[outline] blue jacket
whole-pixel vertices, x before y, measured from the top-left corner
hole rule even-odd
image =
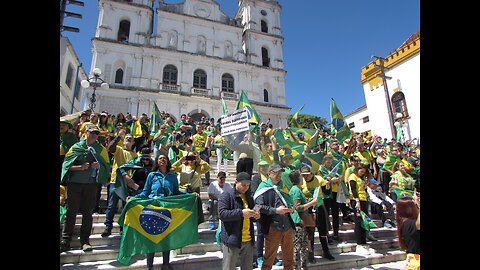
[[[224,244],[228,246],[235,246],[239,248],[241,247],[242,239],[242,229],[244,220],[242,212],[243,206],[243,201],[235,187],[233,189],[223,192],[218,201],[218,214],[221,221],[221,239]],[[253,210],[254,204],[253,199],[248,189],[245,195],[249,208]],[[253,222],[254,218],[250,218],[250,234],[252,245],[254,242],[254,227]]]
[[[179,191],[179,187],[178,183],[177,174],[172,171],[168,171],[167,173],[163,173],[159,171],[152,171],[147,177],[145,185],[142,192],[134,197],[139,198],[147,198],[154,199],[161,198],[165,196],[170,196],[175,195],[184,194],[184,192]]]

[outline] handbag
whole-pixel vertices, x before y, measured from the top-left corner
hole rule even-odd
[[[314,214],[312,213],[298,213],[300,214],[301,222],[304,227],[315,227],[315,223]]]

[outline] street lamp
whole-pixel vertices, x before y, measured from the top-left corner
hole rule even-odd
[[[103,79],[99,78],[102,73],[100,68],[94,68],[93,71],[93,77],[81,81],[81,85],[83,88],[87,88],[91,86],[92,84],[93,89],[92,98],[91,96],[90,101],[89,108],[93,111],[94,111],[96,99],[96,89],[99,84],[101,89],[108,89],[109,87],[108,83],[106,83]]]

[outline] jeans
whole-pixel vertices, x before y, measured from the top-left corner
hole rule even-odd
[[[210,163],[210,148],[205,148],[204,150],[200,151],[200,158],[205,161],[205,162]],[[210,172],[206,172],[208,173],[205,173],[205,178],[207,187],[210,183]]]
[[[118,202],[120,198],[118,196],[115,191],[115,184],[109,184],[108,187],[109,192],[108,197],[108,203],[106,211],[106,216],[104,224],[107,227],[113,228],[113,219],[117,209]]]
[[[89,239],[92,229],[93,219],[92,215],[96,202],[96,196],[98,185],[97,183],[90,183],[86,184],[76,183],[68,183],[67,190],[67,196],[68,200],[64,228],[62,234],[62,238],[67,241],[70,242],[72,238],[77,214],[80,210],[82,214],[82,222],[80,232],[80,240],[81,244],[89,243]]]
[[[236,270],[236,263],[239,257],[240,259],[240,270],[253,270],[253,244],[250,240],[249,242],[242,242],[242,243],[240,248],[233,246],[228,246],[222,243],[223,260],[222,263],[222,270]]]

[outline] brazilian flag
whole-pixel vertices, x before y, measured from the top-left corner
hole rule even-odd
[[[292,157],[292,158],[296,159],[298,157],[303,153],[304,148],[304,144],[292,141],[293,140],[285,139],[283,132],[281,130],[277,129],[274,134],[274,135],[276,142],[281,148],[286,149],[290,149]]]
[[[305,155],[303,161],[302,159],[302,163],[307,164],[312,167],[312,171],[315,175],[319,170],[323,160],[323,154],[320,152],[312,153],[308,153],[308,151]]]
[[[223,146],[222,148],[221,146],[222,152],[222,158],[225,159],[232,159],[232,153],[231,149],[230,149],[227,147]]]
[[[182,194],[155,199],[131,198],[127,203],[119,218],[118,223],[123,227],[123,231],[117,260],[124,265],[129,265],[131,257],[138,254],[142,254],[166,251],[180,248],[198,242],[198,232],[197,223],[198,219],[197,204],[198,197],[193,194]]]
[[[397,199],[397,200],[401,198],[402,197],[406,197],[413,198],[414,194],[414,191],[412,190],[408,190],[396,188],[393,187],[389,189],[394,192],[395,192]]]
[[[160,114],[160,112],[155,102],[154,103],[152,110],[149,127],[150,131],[150,136],[152,136],[152,137],[157,133],[159,128],[158,125],[159,123],[163,123],[163,120]]]
[[[302,128],[302,127],[298,122],[298,118],[300,111],[304,108],[305,104],[293,115],[292,119],[294,123],[297,128]]]
[[[364,212],[360,210],[361,219],[362,219],[361,223],[361,227],[365,229],[366,231],[370,231],[370,228],[376,228],[378,227]]]
[[[343,143],[343,141],[347,139],[351,136],[351,132],[347,125],[343,116],[338,108],[334,99],[332,97],[330,104],[330,109],[331,121],[335,128],[337,132],[336,135],[336,139],[337,139],[339,143]]]
[[[242,92],[235,109],[236,110],[243,109],[241,108],[247,107],[248,115],[248,119],[250,123],[260,123],[261,120],[258,114],[252,105],[244,91],[242,89]]]

